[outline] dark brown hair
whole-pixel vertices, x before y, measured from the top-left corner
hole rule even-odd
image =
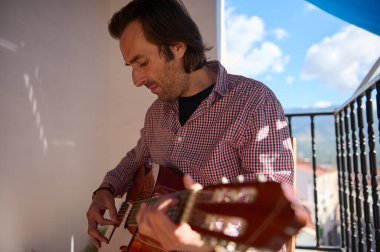
[[[143,28],[144,34],[147,40],[152,43],[157,45],[160,50],[163,54],[167,61],[174,59],[174,55],[170,49],[171,46],[178,42],[184,42],[187,47],[184,59],[184,68],[187,73],[202,68],[206,62],[205,51],[209,50],[203,42],[201,35],[197,26],[180,0],[133,0],[114,14],[109,22],[108,29],[113,38],[120,39],[124,30],[130,22],[137,21],[141,23]]]

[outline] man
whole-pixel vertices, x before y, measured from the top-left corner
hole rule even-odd
[[[228,74],[222,65],[216,61],[207,62],[205,55],[206,48],[198,29],[183,5],[179,0],[134,0],[114,14],[109,24],[110,35],[119,40],[120,49],[126,65],[132,68],[132,78],[136,87],[144,86],[159,97],[147,111],[144,125],[137,146],[127,153],[116,168],[108,172],[98,190],[93,193],[93,200],[87,213],[89,238],[99,248],[102,242],[109,242],[97,230],[98,225],[110,225],[118,223],[114,200],[114,196],[121,196],[133,186],[133,177],[138,167],[150,163],[173,167],[177,170],[190,176],[185,176],[186,188],[219,183],[222,176],[234,182],[238,175],[244,175],[246,180],[254,180],[263,176],[270,180],[289,184],[293,184],[293,165],[291,145],[287,125],[281,105],[273,93],[263,83],[243,77]],[[193,231],[187,224],[175,225],[164,213],[173,202],[169,199],[158,206],[142,206],[137,216],[139,232],[156,240],[167,250],[208,251],[213,250],[200,239],[200,235]],[[109,210],[111,221],[103,217],[104,210]],[[191,176],[198,184],[192,182]]]

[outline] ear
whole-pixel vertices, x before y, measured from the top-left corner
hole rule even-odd
[[[175,58],[179,59],[177,58],[183,58],[187,48],[187,45],[183,42],[178,42],[173,45],[171,46],[170,47],[175,57]]]

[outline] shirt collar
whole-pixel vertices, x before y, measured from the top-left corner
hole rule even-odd
[[[217,74],[217,78],[216,79],[214,88],[209,96],[207,100],[209,105],[210,106],[216,102],[228,92],[229,88],[228,75],[226,70],[223,66],[219,61],[208,61],[206,65],[210,70]]]

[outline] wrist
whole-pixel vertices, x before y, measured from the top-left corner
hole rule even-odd
[[[101,191],[108,191],[114,198],[115,194],[115,191],[113,187],[111,185],[107,184],[101,184],[92,194],[92,200],[96,195],[96,194],[100,192]]]

